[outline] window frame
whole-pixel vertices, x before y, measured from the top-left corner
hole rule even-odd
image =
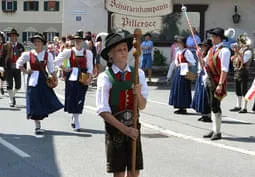
[[[7,0],[2,0],[2,11],[4,12],[8,12],[6,13],[11,12],[16,12],[17,10],[17,0],[11,0],[11,2],[10,2]],[[8,7],[8,3],[12,3],[12,9],[9,9]]]
[[[59,37],[59,32],[43,32],[43,34],[48,42],[53,42],[54,37],[57,36]]]
[[[27,0],[25,2],[24,0],[23,7],[23,11],[28,12],[33,11],[31,12],[38,11],[39,11],[39,1],[37,0],[30,1],[32,0],[29,1]],[[30,4],[28,3],[35,3],[35,9],[30,9],[28,8]],[[25,8],[26,6],[26,10]]]
[[[44,11],[49,12],[56,12],[60,11],[60,1],[56,0],[53,1],[56,2],[56,6],[55,9],[49,9],[48,5],[49,7],[48,3],[54,0],[46,0],[48,1],[44,1]]]

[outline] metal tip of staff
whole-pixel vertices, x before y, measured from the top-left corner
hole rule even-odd
[[[182,5],[181,10],[182,12],[186,12],[187,8],[186,6]]]

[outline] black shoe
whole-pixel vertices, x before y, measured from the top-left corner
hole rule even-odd
[[[229,110],[232,112],[237,112],[241,110],[241,107],[235,107],[232,109]]]
[[[199,118],[198,121],[204,121],[205,117],[206,116],[203,116]]]
[[[40,128],[36,128],[35,130],[35,134],[38,135],[40,135],[44,133],[45,131],[44,130]]]
[[[16,100],[14,96],[13,98],[13,104],[15,107],[16,104]]]
[[[212,135],[211,140],[220,140],[222,138],[221,133],[216,133]]]
[[[203,138],[211,138],[213,136],[214,132],[212,131],[209,132],[209,133],[203,136]]]
[[[187,114],[187,110],[185,109],[180,109],[176,111],[173,112],[176,114]]]
[[[9,106],[13,108],[14,107],[16,106],[12,103],[11,102]]]
[[[5,89],[1,88],[1,94],[4,95],[4,90]]]
[[[81,131],[80,127],[79,129],[74,129],[74,131],[79,132]]]
[[[204,116],[204,119],[201,121],[206,122],[212,122],[212,121],[211,117],[207,116]]]
[[[238,112],[240,113],[247,113],[247,109],[243,109]]]

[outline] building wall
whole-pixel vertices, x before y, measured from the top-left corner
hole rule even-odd
[[[108,17],[107,16],[108,14],[104,7],[104,0],[88,0],[84,1],[80,0],[64,0],[63,15],[63,26],[62,30],[63,34],[67,34],[71,33],[72,35],[76,31],[80,29],[84,31],[91,31],[96,33],[101,32],[107,32]],[[76,16],[80,16],[81,17],[81,21],[76,21]],[[79,10],[80,14],[76,12]]]
[[[2,11],[2,7],[1,5],[0,16],[0,30],[3,31],[7,31],[11,29],[11,28],[15,28],[20,34],[19,39],[19,41],[22,41],[22,32],[26,31],[28,29],[33,29],[37,32],[41,32],[40,33],[48,31],[52,29],[53,31],[51,32],[60,32],[61,36],[62,26],[63,0],[58,1],[60,2],[59,7],[59,11],[54,12],[48,11],[44,11],[44,0],[39,0],[39,10],[37,11],[24,11],[24,0],[18,0],[17,3],[17,11],[13,13],[6,13]]]

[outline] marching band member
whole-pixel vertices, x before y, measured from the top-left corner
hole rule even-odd
[[[175,36],[175,41],[179,49],[177,53],[176,52],[175,64],[177,67],[174,74],[173,78],[172,83],[169,100],[169,105],[173,105],[174,107],[179,109],[173,113],[178,114],[186,114],[187,112],[186,108],[190,108],[191,102],[191,81],[185,78],[186,70],[184,74],[181,72],[183,67],[182,66],[186,65],[186,69],[188,73],[188,67],[193,66],[194,66],[196,62],[192,53],[189,49],[186,48],[186,38],[185,38],[181,36]]]
[[[198,119],[199,121],[208,122],[212,122],[211,117],[211,110],[209,104],[207,95],[206,91],[206,87],[205,80],[207,76],[206,71],[204,71],[204,59],[206,56],[209,50],[212,46],[212,43],[210,39],[209,39],[205,41],[199,44],[199,45],[201,49],[201,54],[198,55],[200,61],[198,65],[198,74],[199,76],[196,82],[195,91],[191,106],[197,112],[202,114],[202,117]],[[200,63],[202,63],[203,66],[202,67]]]
[[[8,42],[3,45],[2,52],[2,66],[4,67],[6,76],[7,84],[7,89],[9,96],[9,101],[10,107],[14,107],[16,105],[16,101],[15,96],[16,92],[21,88],[21,73],[20,69],[17,69],[16,66],[16,62],[19,57],[20,57],[22,52],[24,52],[24,48],[23,45],[16,41],[19,35],[18,32],[14,29],[12,29],[8,34],[8,35],[10,38],[10,42]],[[13,79],[15,83],[15,89],[13,89]]]
[[[34,45],[34,49],[28,52],[24,52],[21,56],[17,61],[16,67],[21,70],[28,75],[28,79],[26,97],[26,101],[27,119],[31,119],[35,121],[35,134],[41,134],[45,131],[41,129],[41,124],[40,120],[42,120],[50,114],[59,110],[63,108],[63,106],[58,99],[55,94],[52,88],[47,85],[46,81],[48,77],[47,74],[46,69],[53,77],[54,84],[58,83],[57,82],[57,77],[54,71],[53,58],[52,54],[43,49],[43,46],[47,43],[45,38],[42,34],[36,33],[31,39],[31,41]],[[24,64],[28,62],[31,69],[24,69]]]
[[[70,49],[64,49],[55,59],[54,63],[62,68],[66,72],[65,89],[65,100],[64,111],[72,114],[72,121],[71,126],[76,131],[80,131],[79,114],[82,114],[83,109],[87,90],[92,78],[93,66],[93,55],[91,51],[83,48],[83,31],[77,31],[73,39],[75,40],[75,46]],[[70,66],[69,68],[65,68],[61,66],[63,62],[67,57],[69,60]]]
[[[247,105],[248,101],[244,98],[248,90],[248,72],[247,65],[252,57],[252,52],[248,49],[249,45],[249,41],[244,36],[240,36],[237,43],[232,44],[231,47],[234,52],[234,54],[231,58],[232,63],[233,61],[234,71],[234,76],[236,91],[237,101],[236,106],[232,109],[229,111],[239,111],[239,113],[247,113]],[[241,106],[242,101],[243,99],[243,106]]]
[[[140,124],[138,120],[138,129],[132,128],[133,120],[132,121],[133,107],[133,94],[137,95],[139,111],[140,110],[144,109],[146,105],[146,101],[148,94],[148,88],[144,72],[139,68],[139,85],[133,88],[134,78],[134,68],[128,65],[128,53],[132,47],[132,42],[133,38],[129,37],[126,38],[117,33],[111,33],[106,37],[105,46],[101,53],[102,58],[108,62],[108,67],[104,72],[100,74],[98,78],[96,98],[97,112],[105,121],[106,137],[107,172],[112,172],[114,177],[125,177],[125,173],[127,169],[127,176],[131,177],[131,169],[132,139],[137,140],[136,173],[137,177],[139,174],[139,170],[143,169],[143,161],[141,145],[140,128]]]
[[[206,86],[209,102],[212,112],[212,131],[202,137],[206,138],[211,138],[211,140],[216,140],[221,139],[221,129],[222,117],[222,113],[220,105],[222,100],[226,94],[226,82],[227,74],[229,69],[230,57],[230,50],[223,45],[224,31],[224,29],[220,28],[215,28],[208,31],[208,33],[212,35],[211,38],[213,46],[209,51],[207,56],[206,57],[206,71],[208,75],[207,81],[206,82]]]

